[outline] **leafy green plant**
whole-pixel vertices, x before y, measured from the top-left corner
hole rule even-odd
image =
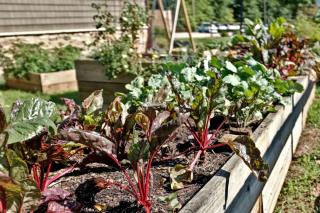
[[[0,106],[0,140],[1,144],[0,151],[0,156],[2,164],[0,171],[0,208],[1,212],[32,212],[41,204],[48,201],[40,201],[40,195],[50,196],[51,192],[47,190],[49,185],[67,173],[73,170],[73,166],[68,168],[49,177],[53,162],[62,161],[67,159],[66,154],[61,145],[52,143],[47,143],[47,137],[49,133],[56,134],[56,127],[53,121],[56,112],[55,105],[51,102],[47,102],[40,99],[32,99],[24,102],[16,102],[13,106],[11,112],[10,118],[7,122],[6,116]],[[49,212],[51,208],[55,208],[56,204],[52,202],[51,207],[47,207]]]
[[[237,35],[233,38],[232,43],[234,46],[230,48],[236,50],[236,57],[250,56],[268,67],[278,69],[282,76],[286,77],[289,76],[296,75],[301,72],[301,70],[305,62],[310,56],[307,44],[305,40],[298,37],[292,26],[285,19],[280,17],[273,22],[267,27],[263,24],[261,20],[254,22],[246,19],[246,31],[244,35]]]
[[[210,121],[214,114],[218,112],[218,105],[223,103],[221,97],[219,100],[218,96],[222,85],[222,81],[219,75],[208,67],[207,61],[204,61],[196,67],[185,67],[182,65],[167,64],[166,70],[168,70],[168,79],[170,83],[171,89],[173,91],[175,103],[183,110],[190,113],[190,117],[192,121],[188,120],[185,124],[192,134],[198,146],[199,151],[198,151],[194,160],[190,165],[189,170],[192,171],[196,163],[202,154],[204,154],[206,150],[214,148],[222,144],[213,145],[212,143],[216,136],[219,130],[227,120],[226,118],[213,133],[209,136]]]
[[[159,97],[168,104],[169,108],[179,107],[181,111],[189,113],[191,119],[186,121],[185,124],[193,135],[196,145],[192,148],[198,151],[193,161],[188,168],[182,166],[178,166],[171,172],[172,188],[177,189],[183,187],[181,183],[181,179],[192,181],[192,171],[201,155],[205,153],[206,150],[225,145],[226,144],[213,144],[219,131],[228,119],[226,117],[214,132],[209,131],[211,118],[216,114],[227,115],[229,106],[225,102],[223,85],[224,81],[220,76],[221,68],[214,70],[214,65],[218,66],[218,61],[214,59],[212,61],[204,60],[195,67],[189,67],[184,64],[174,64],[170,63],[164,68],[168,73],[168,79],[164,80],[160,75],[151,76],[145,83],[142,78],[138,78],[129,85],[127,87],[130,91],[126,97],[135,104],[140,105],[150,105]],[[237,68],[229,62],[228,68],[233,70]],[[179,177],[179,182],[176,178]]]
[[[51,51],[51,56],[53,59],[52,65],[51,66],[53,70],[57,71],[61,71],[71,69],[75,68],[74,67],[74,61],[80,57],[81,50],[79,48],[69,45],[65,45],[67,46],[53,48]]]
[[[38,98],[31,98],[33,99],[22,102],[17,101],[12,107],[9,121],[6,125],[6,129],[4,130],[7,135],[6,145],[14,144],[20,142],[28,140],[36,136],[46,129],[48,129],[53,135],[56,131],[56,126],[53,120],[55,116],[56,110],[54,102],[48,102]]]
[[[149,103],[160,104],[164,102],[169,97],[169,93],[171,92],[169,88],[169,82],[167,78],[164,78],[162,74],[154,74],[147,78],[140,76],[138,76],[129,84],[125,86],[128,91],[126,94],[118,93],[119,97],[120,95],[127,108],[137,108],[145,103]]]
[[[3,110],[0,105],[0,140],[1,144],[0,151],[1,164],[0,171],[0,208],[1,212],[25,212],[31,211],[35,209],[40,198],[40,191],[37,187],[35,182],[30,178],[27,163],[20,158],[16,153],[16,152],[10,149],[6,149],[5,146],[9,137],[8,129],[12,128],[7,122],[6,117]],[[27,139],[30,138],[29,133],[30,132],[24,131],[18,134],[24,136],[23,138]]]
[[[29,212],[36,209],[39,203],[41,195],[39,189],[34,181],[30,178],[28,169],[27,165],[14,151],[9,149],[5,150],[1,149],[0,156],[1,154],[0,185],[0,211],[4,213],[9,212]]]
[[[128,185],[109,179],[96,179],[97,184],[101,187],[108,188],[112,186],[118,187],[121,190],[125,191],[134,196],[138,204],[139,205],[143,206],[146,212],[150,212],[152,207],[152,203],[150,199],[151,169],[152,164],[162,145],[172,140],[175,136],[178,129],[183,122],[184,116],[180,117],[177,113],[174,119],[169,111],[159,111],[151,107],[150,107],[126,117],[133,123],[132,128],[128,142],[130,144],[128,154],[129,163],[134,172],[134,178],[130,176],[115,154],[113,143],[103,144],[96,140],[98,136],[90,137],[95,135],[87,131],[71,128],[61,131],[61,137],[66,140],[74,141],[79,143],[98,142],[98,143],[93,144],[94,148],[101,152],[114,162],[117,167],[121,170],[127,181]],[[119,107],[116,107],[113,115],[117,116],[123,110]]]
[[[45,49],[41,47],[41,44],[33,44],[23,43],[19,42],[21,43],[16,43],[7,51],[2,54],[5,58],[5,60],[1,60],[0,62],[3,67],[5,74],[11,77],[18,77],[16,78],[26,77],[30,73],[42,73],[49,72],[62,71],[74,68],[74,60],[80,56],[80,49],[69,45],[64,47],[51,49]]]
[[[135,3],[130,3],[129,1],[125,1],[123,10],[118,21],[106,9],[107,6],[102,6],[95,4],[91,5],[97,10],[98,14],[93,17],[97,29],[104,29],[99,31],[93,45],[97,46],[93,53],[92,57],[105,67],[105,75],[111,79],[118,77],[119,74],[124,73],[131,73],[137,75],[144,74],[145,68],[144,70],[141,64],[141,58],[136,47],[139,36],[139,31],[146,23],[147,17],[144,9]],[[117,23],[120,23],[121,35],[118,39],[116,33],[117,29],[116,28]],[[106,39],[108,42],[101,42]]]
[[[216,58],[214,58],[211,63],[221,74],[225,86],[227,90],[225,96],[229,100],[230,104],[229,112],[231,117],[237,121],[238,127],[246,127],[251,123],[261,120],[264,113],[275,111],[274,107],[274,103],[283,103],[283,95],[290,95],[296,92],[302,92],[303,88],[300,84],[289,80],[282,80],[278,71],[273,69],[268,69],[262,64],[253,59],[236,61],[233,63],[229,61],[224,62]]]
[[[124,73],[130,73],[136,75],[142,74],[143,70],[141,62],[139,62],[140,58],[139,56],[132,47],[130,41],[124,38],[115,41],[110,44],[104,44],[95,50],[94,51],[92,57],[100,63],[104,68],[105,74],[109,79],[117,78],[119,74]]]
[[[282,80],[278,71],[274,69],[268,69],[262,64],[253,59],[243,60],[232,62],[219,60],[217,57],[210,60],[206,59],[202,61],[196,66],[192,67],[185,64],[177,64],[169,63],[165,65],[164,69],[167,73],[167,79],[163,79],[160,74],[153,75],[146,80],[141,77],[136,78],[131,84],[127,85],[129,92],[124,98],[130,106],[147,106],[155,103],[172,108],[178,108],[183,112],[190,113],[190,118],[184,123],[192,134],[195,142],[195,144],[192,149],[198,150],[193,162],[188,167],[176,165],[171,171],[171,188],[176,189],[183,187],[182,181],[192,181],[192,171],[198,160],[207,150],[220,146],[228,145],[235,150],[235,147],[230,143],[223,144],[219,143],[215,143],[219,132],[226,122],[230,123],[234,119],[236,119],[239,127],[243,127],[254,121],[259,121],[263,118],[263,114],[274,110],[274,104],[278,102],[282,103],[282,96],[292,94],[303,89],[301,85],[292,81]],[[225,117],[215,130],[210,130],[211,118],[217,115],[222,115]],[[266,175],[266,167],[261,164],[260,170]],[[245,139],[249,144],[251,140],[249,137]],[[155,101],[161,96],[161,102]],[[266,177],[260,179],[265,181]],[[253,170],[253,166],[248,166]]]

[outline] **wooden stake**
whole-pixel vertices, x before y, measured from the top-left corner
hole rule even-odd
[[[167,36],[167,37],[170,42],[170,30],[168,24],[167,26],[167,22],[165,18],[164,12],[164,8],[162,0],[158,0],[158,4],[160,9],[161,16],[164,26]]]
[[[185,0],[182,0],[182,5],[184,13],[185,19],[187,26],[187,28],[189,36],[190,41],[192,45],[193,50],[194,52],[196,51],[196,47],[192,36],[192,31],[190,22],[188,13],[186,5]]]
[[[177,24],[180,8],[181,0],[177,0],[175,11],[175,15],[174,20],[172,31],[169,50],[169,54],[171,54],[173,49],[174,42],[176,30]]]

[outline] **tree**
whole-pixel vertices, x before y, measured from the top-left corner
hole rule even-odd
[[[189,0],[185,0],[186,3],[192,27],[194,28],[197,26],[201,24],[201,22],[208,21],[208,22],[212,21],[214,16],[214,12],[213,8],[211,4],[211,0],[199,0],[195,1]],[[191,3],[195,2],[194,3],[194,4]]]
[[[253,20],[262,18],[262,13],[259,7],[260,3],[259,0],[235,0],[234,9],[234,16],[236,20],[240,22],[241,20],[241,1],[243,1],[243,18],[247,18]]]
[[[211,0],[211,3],[213,11],[213,20],[217,22],[225,23],[229,23],[234,22],[233,12],[233,8],[231,7],[233,3],[233,0]]]

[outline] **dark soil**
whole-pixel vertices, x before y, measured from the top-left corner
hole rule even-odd
[[[138,206],[133,196],[114,187],[102,190],[94,195],[90,195],[90,191],[93,189],[91,185],[93,178],[101,177],[107,179],[112,179],[123,184],[127,183],[121,171],[116,168],[104,164],[96,163],[91,163],[81,170],[77,169],[73,172],[63,177],[53,184],[53,187],[60,187],[70,192],[75,194],[72,199],[81,203],[84,207],[81,212],[100,212],[96,209],[100,208],[105,209],[101,212],[126,212],[130,213],[137,212],[144,212],[144,210]],[[178,141],[172,142],[165,147],[161,153],[162,156],[154,162],[152,170],[151,186],[152,212],[169,212],[170,210],[166,203],[160,200],[159,197],[168,195],[173,192],[170,187],[169,169],[178,163],[186,165],[190,164],[194,157],[195,151],[187,152],[187,154],[178,156],[173,159],[165,156],[175,156],[178,149],[185,150],[191,145],[187,131],[183,129],[178,136]],[[212,151],[208,151],[204,159],[202,158],[194,170],[194,174],[192,183],[186,184],[184,188],[177,191],[179,202],[183,205],[195,195],[210,179],[215,173],[226,161],[231,155],[230,151],[223,147]],[[128,170],[131,175],[132,173],[130,170]]]

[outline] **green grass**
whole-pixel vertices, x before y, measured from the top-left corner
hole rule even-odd
[[[203,50],[219,48],[221,46],[225,46],[231,39],[231,37],[218,37],[216,38],[194,38],[194,42],[195,42],[197,48]],[[177,39],[177,41],[190,41],[189,38],[185,38],[187,39]]]
[[[320,146],[318,146],[313,152],[300,157],[292,163],[290,170],[291,174],[289,178],[286,182],[282,190],[278,201],[278,205],[275,212],[307,212],[305,213],[314,212],[320,212],[319,207],[316,211],[315,206],[316,195],[313,191],[317,181],[319,181],[320,173],[320,163],[316,161],[320,159]]]
[[[308,124],[316,128],[320,128],[320,86],[318,86],[316,92],[316,97],[309,111],[308,117],[307,120]]]
[[[12,105],[16,100],[20,100],[22,101],[37,97],[54,102],[57,104],[58,108],[62,107],[63,103],[61,99],[63,97],[73,99],[78,103],[80,102],[79,97],[77,92],[69,92],[61,94],[56,94],[52,95],[42,94],[39,92],[35,93],[22,91],[19,90],[7,89],[4,87],[4,83],[2,79],[0,79],[0,103],[4,108],[4,109],[7,114],[10,110]]]
[[[308,152],[297,158],[293,160],[286,180],[284,186],[281,191],[275,211],[275,212],[279,213],[288,212],[304,212],[308,213],[315,212],[320,212],[319,206],[315,205],[316,199],[319,199],[319,194],[314,193],[316,186],[320,184],[320,141],[314,141],[316,144],[316,146]],[[317,86],[316,97],[310,109],[308,114],[307,125],[308,130],[314,135],[320,134],[320,86]],[[318,138],[313,136],[314,140],[318,140]]]

